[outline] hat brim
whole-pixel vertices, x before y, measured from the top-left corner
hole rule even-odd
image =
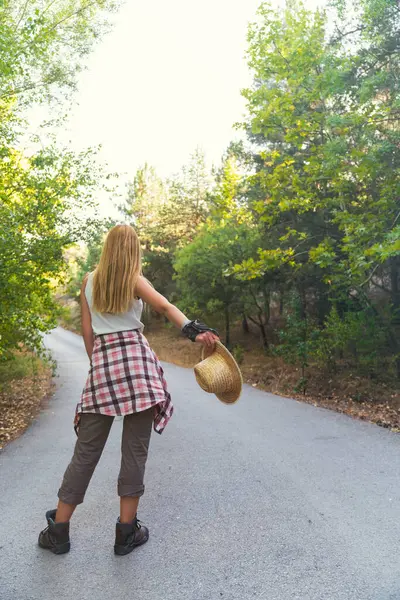
[[[232,391],[221,393],[215,393],[216,397],[222,402],[226,404],[233,404],[238,400],[241,394],[243,382],[241,371],[235,359],[226,347],[218,340],[215,344],[214,348],[203,346],[202,355],[202,360],[204,360],[213,354],[218,353],[225,361],[228,365],[232,376]]]

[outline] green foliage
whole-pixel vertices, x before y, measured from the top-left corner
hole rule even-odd
[[[76,303],[59,304],[58,319],[59,324],[66,329],[72,331],[76,333],[81,333],[81,322],[80,305]]]
[[[141,240],[143,251],[143,265],[144,273],[158,290],[172,298],[175,290],[173,279],[173,260],[176,252],[193,238],[198,228],[205,220],[208,213],[207,199],[211,185],[211,180],[206,170],[204,157],[199,149],[191,157],[189,164],[176,177],[163,181],[158,177],[154,169],[147,164],[137,171],[133,182],[128,188],[128,197],[122,209],[125,218],[135,226]]]
[[[59,155],[51,149],[37,154],[31,159],[24,158],[19,152],[3,147],[3,159],[0,163],[0,226],[2,234],[0,238],[0,302],[2,309],[0,315],[0,357],[7,354],[22,342],[31,347],[39,347],[41,343],[41,332],[46,331],[55,324],[56,313],[53,297],[54,289],[62,274],[64,266],[63,248],[80,235],[80,223],[71,213],[90,202],[89,191],[95,182],[90,175],[90,157],[78,156],[68,153]]]
[[[33,101],[48,101],[49,97],[59,99],[60,90],[64,94],[69,90],[74,88],[76,75],[82,68],[84,58],[107,27],[106,12],[114,9],[117,3],[109,0],[63,0],[56,2],[49,0],[2,0],[0,7],[0,106],[22,107],[31,105]]]
[[[204,227],[192,243],[179,250],[174,266],[177,274],[177,280],[181,306],[187,309],[198,309],[204,314],[208,314],[216,308],[215,303],[219,303],[220,308],[234,306],[238,285],[233,277],[226,274],[226,269],[233,265],[242,255],[242,242],[247,233],[246,226],[239,229],[235,227],[230,229],[224,224],[211,223]]]
[[[391,126],[398,118],[397,96],[398,84],[393,78],[400,68],[399,54],[395,55],[384,46],[389,42],[382,35],[390,36],[391,26],[377,34],[369,22],[365,23],[366,13],[361,10],[362,43],[356,44],[344,56],[345,42],[328,40],[326,32],[326,16],[320,12],[313,13],[298,5],[291,4],[282,15],[265,4],[260,8],[260,21],[249,29],[249,63],[254,73],[255,86],[243,93],[248,102],[249,119],[247,126],[251,137],[264,147],[257,160],[259,170],[250,180],[259,190],[259,199],[252,204],[264,222],[283,235],[290,230],[291,235],[281,239],[290,265],[302,267],[308,262],[330,272],[322,279],[341,284],[350,274],[353,285],[361,285],[376,264],[399,252],[397,225],[400,152],[398,128]],[[260,257],[258,268],[270,268],[269,254]],[[392,71],[391,76],[377,77],[384,67]],[[370,64],[378,49],[381,54],[370,69]]]
[[[94,163],[92,150],[76,154],[49,142],[47,146],[26,156],[21,149],[21,136],[29,130],[25,117],[26,110],[38,102],[63,103],[68,90],[73,89],[77,72],[82,68],[82,59],[103,30],[105,10],[113,6],[106,0],[62,0],[58,2],[35,0],[4,0],[0,5],[0,261],[0,360],[9,359],[14,349],[21,344],[37,349],[41,348],[41,333],[55,325],[57,310],[53,297],[55,287],[62,277],[64,270],[63,252],[65,247],[77,240],[89,236],[95,224],[84,219],[85,210],[94,205],[94,190],[98,187],[99,171]]]
[[[307,385],[308,369],[311,364],[334,373],[344,367],[353,369],[360,374],[374,378],[385,378],[385,371],[390,363],[390,350],[385,329],[370,309],[358,310],[350,306],[340,314],[337,308],[333,306],[322,327],[315,320],[304,312],[304,307],[299,296],[294,296],[287,308],[286,324],[279,334],[279,344],[275,349],[276,354],[284,357],[287,362],[301,366],[302,373],[300,389]]]
[[[323,329],[320,333],[317,344],[313,349],[313,357],[316,363],[323,367],[327,366],[335,370],[340,362],[346,363],[362,373],[374,377],[382,376],[380,372],[387,364],[388,352],[387,337],[385,332],[371,312],[367,310],[346,312],[341,318],[337,309],[333,308],[326,321]]]
[[[295,391],[299,391],[306,392],[307,382],[307,369],[310,364],[310,359],[318,342],[320,332],[314,319],[309,317],[305,309],[305,298],[300,296],[298,293],[294,293],[287,307],[286,324],[284,328],[279,332],[279,344],[275,349],[276,354],[283,357],[288,363],[299,365],[301,369],[301,377],[298,383]]]
[[[0,363],[0,378],[1,386],[8,382],[26,377],[32,374],[32,369],[36,370],[38,366],[38,361],[27,355],[18,355],[18,354],[5,361]]]
[[[7,392],[11,383],[13,381],[29,377],[35,377],[38,373],[43,363],[35,356],[27,354],[15,353],[6,360],[0,362],[0,392]]]
[[[70,277],[67,287],[67,291],[70,296],[75,299],[79,297],[83,280],[85,275],[93,271],[96,267],[99,261],[105,237],[108,230],[116,224],[112,219],[106,219],[96,224],[96,228],[91,235],[89,240],[83,248],[76,245],[69,248],[64,254],[64,260],[68,265],[68,273]]]
[[[288,353],[298,354],[300,362],[307,364],[310,348],[303,346],[305,317],[317,317],[318,326],[322,327],[329,312],[330,303],[340,302],[351,307],[349,315],[341,314],[342,334],[351,342],[350,319],[358,319],[358,325],[372,317],[380,332],[385,332],[386,342],[394,356],[400,354],[399,335],[395,322],[400,306],[399,231],[400,149],[399,104],[400,44],[399,39],[400,13],[391,0],[360,0],[350,6],[345,0],[337,3],[336,29],[328,35],[327,16],[323,11],[307,11],[301,3],[291,2],[282,13],[265,3],[260,6],[258,21],[249,28],[249,63],[254,75],[254,86],[243,92],[248,104],[248,119],[244,126],[254,149],[254,172],[247,176],[248,206],[264,227],[263,238],[257,256],[251,255],[234,268],[235,275],[250,282],[273,277],[277,291],[282,288],[285,273],[290,280],[288,288],[305,290],[312,301],[297,325],[299,340],[281,339]],[[386,292],[386,302],[374,302],[374,286]],[[289,330],[296,311],[288,317]],[[381,283],[390,276],[388,287]],[[361,314],[354,318],[353,312],[358,310]],[[366,357],[370,350],[359,353]]]
[[[243,347],[239,344],[235,344],[235,345],[232,350],[232,354],[239,365],[243,363],[244,357],[244,351]]]
[[[220,323],[224,324],[227,343],[230,344],[230,326],[231,320],[246,311],[251,306],[252,311],[256,307],[258,320],[251,318],[257,325],[264,324],[263,318],[268,309],[263,303],[262,285],[240,281],[234,274],[234,267],[248,252],[255,252],[259,241],[258,230],[255,224],[241,220],[232,214],[229,220],[209,220],[191,243],[184,247],[177,253],[174,265],[178,287],[178,302],[183,309],[209,318],[214,315]]]
[[[243,178],[240,173],[238,161],[231,149],[224,158],[221,168],[216,175],[216,185],[208,197],[211,216],[190,243],[177,252],[174,264],[179,293],[178,298],[182,308],[209,318],[214,315],[225,329],[225,340],[228,346],[231,339],[230,328],[232,318],[244,313],[252,303],[257,309],[256,324],[263,327],[266,308],[261,306],[263,302],[263,286],[243,281],[236,272],[236,265],[242,263],[246,256],[256,254],[260,243],[260,235],[259,228],[246,207],[244,197]]]

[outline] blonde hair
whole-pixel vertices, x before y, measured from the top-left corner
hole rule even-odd
[[[105,240],[99,263],[94,272],[93,281],[93,306],[96,311],[102,313],[120,314],[129,310],[135,297],[135,289],[137,281],[141,273],[141,249],[139,239],[134,229],[128,225],[117,225],[109,231]]]

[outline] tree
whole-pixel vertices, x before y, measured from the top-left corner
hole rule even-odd
[[[223,322],[225,327],[225,343],[229,347],[231,342],[230,328],[232,316],[241,314],[239,286],[239,282],[226,271],[243,257],[243,243],[248,234],[247,227],[227,226],[223,223],[209,223],[195,238],[192,242],[178,251],[174,265],[179,293],[179,304],[183,309],[195,314],[207,316]]]
[[[61,0],[57,2],[34,0],[4,0],[0,7],[0,291],[0,359],[8,358],[15,347],[22,343],[34,348],[41,347],[41,333],[54,325],[57,309],[53,299],[54,286],[64,272],[63,253],[65,246],[83,236],[84,211],[93,203],[93,190],[98,187],[99,170],[94,164],[92,151],[76,154],[49,142],[46,147],[26,156],[21,149],[21,138],[27,128],[26,110],[38,102],[51,104],[63,102],[68,92],[74,88],[76,74],[82,67],[82,59],[103,30],[105,11],[111,9],[113,4],[107,0]],[[90,222],[86,219],[84,230],[88,233],[92,230]]]
[[[400,153],[398,117],[399,36],[394,34],[399,28],[399,9],[389,0],[364,0],[357,3],[356,26],[346,23],[346,2],[338,3],[337,29],[330,38],[326,32],[326,13],[306,11],[301,4],[291,3],[283,14],[264,3],[259,10],[259,21],[249,29],[249,63],[254,75],[254,86],[243,93],[248,103],[248,120],[245,126],[254,145],[254,174],[249,176],[249,206],[264,224],[264,238],[257,259],[250,258],[237,269],[252,279],[291,268],[291,286],[297,290],[304,312],[317,303],[321,326],[328,316],[332,302],[340,311],[364,307],[374,308],[375,316],[385,329],[391,353],[396,356],[400,351],[392,317],[373,304],[369,291],[374,274],[391,266],[394,272],[392,288],[392,307],[396,314],[395,302],[398,298],[399,208],[398,200]]]
[[[76,244],[68,248],[64,255],[64,259],[67,263],[69,280],[66,290],[68,294],[79,301],[79,297],[83,280],[86,274],[94,271],[98,264],[107,232],[116,224],[113,219],[107,219],[96,224],[96,229],[91,233],[90,237],[85,244]]]
[[[265,349],[268,345],[265,327],[268,322],[269,303],[265,304],[268,289],[257,282],[249,282],[236,276],[235,265],[251,254],[255,254],[260,243],[259,229],[243,202],[245,191],[243,187],[243,178],[239,171],[237,158],[230,148],[223,159],[221,167],[216,174],[216,184],[213,191],[209,193],[210,216],[191,241],[177,252],[174,266],[180,299],[184,309],[201,313],[224,323],[226,344],[231,345],[231,319],[238,316],[249,318],[259,327]]]
[[[62,157],[48,149],[28,159],[15,151],[10,151],[6,157],[3,150],[3,158],[0,162],[0,179],[2,186],[0,190],[0,336],[0,358],[8,357],[11,350],[23,342],[31,347],[39,348],[41,344],[41,333],[54,325],[57,311],[52,298],[55,286],[64,271],[63,248],[81,235],[81,224],[74,219],[71,213],[91,201],[90,191],[96,184],[89,158],[84,154],[77,156],[65,153]]]
[[[176,251],[192,240],[200,224],[204,222],[208,213],[207,201],[211,183],[207,174],[203,155],[198,149],[190,158],[189,164],[182,169],[177,175],[164,181],[160,179],[153,168],[147,165],[137,171],[133,183],[128,186],[128,197],[121,208],[124,216],[130,220],[137,231],[143,248],[143,267],[145,273],[158,290],[172,298],[175,290],[173,275],[173,260]]]
[[[125,216],[129,218],[135,227],[145,249],[149,249],[151,242],[151,230],[158,218],[160,208],[166,200],[165,189],[163,182],[157,175],[154,168],[145,163],[145,165],[137,170],[133,182],[128,185],[128,192],[126,202],[121,208]]]
[[[57,2],[36,0],[3,0],[0,7],[1,38],[0,51],[0,101],[3,107],[16,108],[20,109],[38,101],[48,102],[49,98],[61,100],[69,90],[75,90],[76,74],[82,69],[83,59],[108,27],[106,17],[108,11],[116,9],[117,3],[111,0],[61,0]]]

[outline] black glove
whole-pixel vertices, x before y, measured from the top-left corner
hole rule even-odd
[[[204,333],[209,331],[215,334],[215,335],[219,336],[218,331],[214,329],[209,327],[203,323],[198,320],[188,322],[182,329],[182,332],[184,336],[188,338],[193,342],[195,342],[196,338],[199,334]]]

